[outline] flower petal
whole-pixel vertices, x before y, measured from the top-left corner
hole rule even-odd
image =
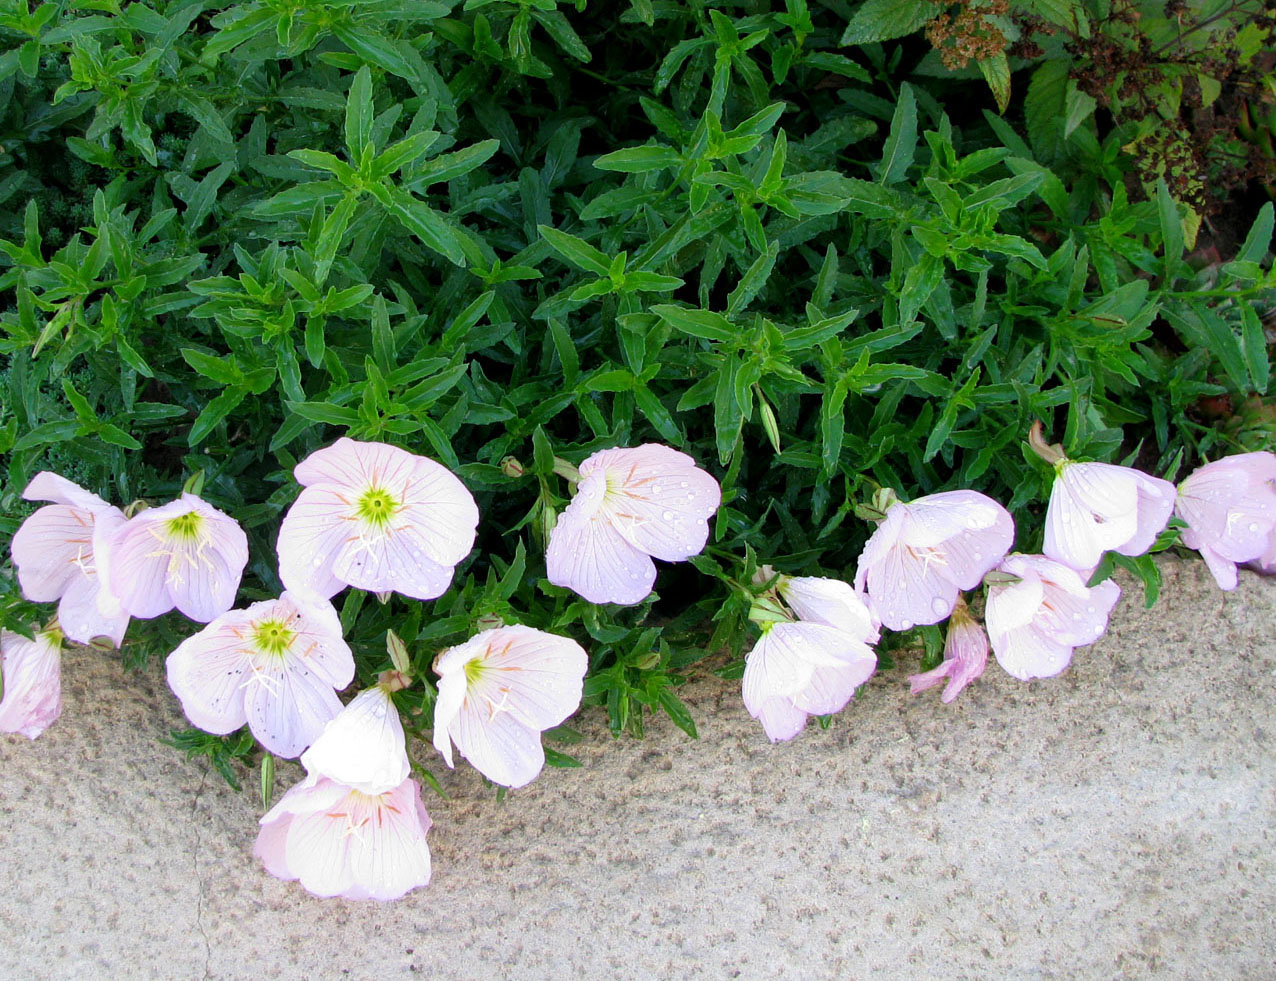
[[[60,680],[61,644],[54,633],[38,633],[32,641],[12,632],[0,630],[0,675],[3,679],[3,697],[0,701],[0,732],[19,733],[33,740],[46,730],[60,715],[62,707]]]
[[[650,594],[655,581],[656,569],[650,557],[630,544],[593,506],[606,490],[595,481],[588,486],[582,481],[577,495],[560,516],[552,532],[546,553],[547,577],[551,583],[570,588],[592,603],[637,604]]]
[[[483,660],[482,685],[471,685],[470,698],[481,697],[485,688],[493,688],[499,704],[527,726],[543,730],[559,725],[579,708],[582,695],[583,678],[588,666],[588,657],[583,648],[572,639],[520,625],[510,625],[481,633],[476,639],[483,638],[490,653]]]
[[[486,703],[480,705],[468,697],[448,730],[459,751],[477,770],[494,783],[513,788],[525,786],[539,774],[545,763],[540,732],[524,725],[508,712],[492,712]]]
[[[40,508],[26,519],[14,534],[11,545],[12,556],[24,597],[36,602],[51,602],[59,599],[74,580],[84,577],[83,567],[93,561],[93,532],[94,522],[92,513],[80,508],[58,504]]]
[[[401,785],[410,776],[410,767],[405,748],[405,737],[398,711],[383,687],[375,686],[358,694],[324,729],[322,733],[301,756],[301,762],[308,772],[317,773],[371,795],[381,794]]]
[[[282,758],[296,758],[322,734],[326,725],[340,713],[342,706],[332,687],[302,664],[289,663],[281,659],[273,663],[257,661],[250,675],[244,697],[248,724],[253,734],[266,749]]]
[[[792,609],[799,619],[819,623],[838,628],[868,643],[876,642],[880,636],[879,625],[875,622],[865,597],[844,581],[821,577],[784,577],[779,580],[778,590],[785,603]]]
[[[288,591],[311,592],[327,600],[347,585],[332,572],[336,557],[359,538],[355,523],[349,516],[352,502],[342,491],[326,487],[304,489],[283,518],[276,546],[279,562],[280,579]]]
[[[249,629],[244,611],[233,614],[238,623],[215,622],[182,642],[166,659],[167,683],[179,700],[188,719],[199,728],[214,734],[227,734],[241,728],[247,721],[244,692],[252,677],[252,657],[246,646],[246,635]]]
[[[364,827],[366,834],[355,835],[348,852],[351,875],[356,888],[344,893],[350,899],[366,898],[384,901],[397,899],[413,889],[427,884],[431,875],[431,860],[425,836],[432,824],[423,804],[419,785],[413,780],[405,780],[399,786],[381,796],[377,816]]]
[[[93,512],[112,507],[106,501],[58,474],[48,471],[42,471],[34,476],[23,491],[23,498],[30,501],[47,501]]]

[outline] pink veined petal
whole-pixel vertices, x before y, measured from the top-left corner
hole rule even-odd
[[[494,783],[514,788],[525,786],[539,774],[544,764],[544,755],[539,731],[529,729],[507,712],[496,711],[486,702],[480,705],[468,697],[450,728],[450,734],[459,751],[477,770]]]
[[[756,719],[768,700],[779,697],[792,699],[807,683],[815,667],[803,655],[802,632],[793,629],[795,624],[777,623],[764,632],[747,656],[742,682],[742,695],[746,708]]]
[[[106,501],[58,474],[48,471],[42,471],[34,476],[23,491],[23,498],[30,501],[47,501],[93,512],[111,507]]]
[[[1057,477],[1053,485],[1047,511],[1043,551],[1045,555],[1075,569],[1092,570],[1099,562],[1104,551],[1111,547],[1102,526],[1096,522],[1093,514],[1077,501],[1062,477]],[[1134,517],[1126,523],[1133,529],[1138,519]]]
[[[638,550],[666,561],[682,561],[702,551],[709,535],[707,519],[715,513],[721,501],[720,487],[713,477],[696,466],[690,457],[659,444],[647,444],[637,447],[605,450],[593,455],[581,464],[581,476],[605,475],[606,491],[603,505],[609,522]]]
[[[560,516],[552,532],[546,553],[547,577],[551,583],[569,588],[593,603],[611,602],[628,605],[638,603],[650,594],[655,581],[656,569],[650,557],[633,546],[597,512],[596,507],[605,489],[605,483],[581,481],[576,496]]]
[[[100,602],[102,591],[99,577],[95,575],[81,575],[68,586],[59,603],[58,610],[59,625],[69,639],[84,644],[90,644],[95,638],[108,637],[114,647],[118,647],[123,638],[130,618],[111,597],[110,605],[117,611],[113,615],[103,614]]]
[[[160,544],[147,523],[138,520],[147,512],[142,512],[122,526],[112,535],[108,546],[112,571],[109,580],[110,589],[122,606],[131,616],[150,620],[174,608],[167,584],[169,561],[166,555],[158,551]]]
[[[175,608],[191,619],[200,622],[209,622],[231,609],[238,591],[243,569],[247,562],[246,537],[237,524],[229,526],[218,523],[212,525],[214,537],[213,542],[201,551],[189,546],[184,546],[186,569],[182,575],[170,578],[168,588]]]
[[[253,849],[254,856],[261,860],[267,872],[277,878],[287,881],[296,880],[296,875],[292,874],[287,864],[286,853],[287,838],[293,819],[292,814],[283,814],[267,823],[262,822]]]
[[[342,895],[356,887],[350,863],[350,850],[356,834],[357,802],[351,799],[353,792],[339,784],[323,779],[320,785],[328,784],[345,792],[325,808],[308,811],[297,811],[291,818],[284,845],[283,865],[287,868],[290,878],[296,878],[306,890],[320,897],[332,897]]]
[[[473,548],[479,516],[476,503],[467,488],[451,471],[432,460],[420,456],[408,482],[405,496],[408,503],[396,518],[395,524],[401,519],[414,530],[415,537],[430,559],[440,566],[453,566],[465,559]]]
[[[856,592],[850,584],[839,580],[820,577],[786,577],[781,577],[778,588],[780,595],[799,619],[819,623],[838,628],[868,643],[876,642],[880,636],[879,626],[875,621],[863,594]]]
[[[1085,597],[1072,595],[1051,583],[1045,583],[1045,601],[1033,625],[1045,635],[1074,647],[1092,644],[1107,630],[1109,614],[1119,595],[1119,587],[1109,580],[1087,591]]]
[[[431,823],[421,798],[419,785],[413,780],[404,780],[399,786],[381,796],[376,815],[365,827],[366,834],[356,834],[348,852],[351,874],[356,887],[346,893],[347,898],[387,901],[397,899],[413,889],[427,884],[431,874],[431,863],[426,838]]]
[[[463,671],[458,672],[441,673],[437,687],[438,692],[435,704],[432,743],[450,768],[454,767],[451,732],[465,702],[467,690],[467,680]]]
[[[953,687],[952,682],[959,668],[958,661],[949,659],[943,661],[934,668],[926,672],[919,673],[908,676],[910,687],[910,694],[916,695],[934,686],[949,681],[948,685],[940,700],[947,701],[947,691]]]
[[[60,680],[61,646],[55,635],[40,632],[33,641],[12,632],[0,630],[0,674],[4,682],[4,692],[0,704],[0,732],[21,734],[34,741],[60,716],[62,706]]]
[[[453,567],[439,565],[427,555],[425,541],[419,529],[405,525],[374,537],[369,537],[344,546],[334,558],[332,569],[336,578],[358,588],[373,592],[396,591],[404,595],[423,600],[436,598],[448,589],[453,577]]]
[[[281,659],[274,663],[256,664],[245,690],[245,706],[248,724],[253,734],[266,749],[282,758],[296,758],[320,736],[326,725],[340,713],[342,706],[331,686],[301,664]]]
[[[991,634],[992,648],[998,662],[1010,675],[1023,681],[1053,676],[1062,672],[1070,663],[1074,647],[1045,637],[1033,624],[1001,635]]]
[[[793,697],[794,704],[810,714],[826,715],[841,711],[851,699],[856,689],[866,681],[876,669],[878,659],[870,654],[836,668],[826,667],[816,668],[806,688]]]
[[[907,514],[898,504],[888,510],[885,518],[870,536],[859,558],[853,585],[856,592],[865,594],[867,587],[867,579],[869,572],[881,566],[898,545],[900,537]],[[870,596],[870,608],[876,611]]]
[[[1038,573],[1032,568],[1012,567],[1011,560],[1020,557],[1011,555],[1000,567],[1004,570],[1023,577],[1020,582],[994,586],[989,589],[985,615],[988,632],[994,635],[1004,635],[1027,626],[1034,620],[1045,596],[1045,588]]]
[[[954,490],[925,496],[904,504],[910,521],[905,537],[906,543],[916,546],[936,546],[956,535],[972,532],[985,532],[996,535],[998,540],[1009,530],[1009,537],[1013,539],[1013,520],[1006,509],[990,497],[974,490]]]
[[[345,549],[357,543],[359,538],[355,521],[350,516],[352,504],[347,493],[327,487],[304,489],[283,518],[277,543],[280,579],[288,591],[309,591],[325,599],[332,597],[347,584],[332,572],[336,558]]]
[[[867,590],[876,613],[885,627],[894,630],[907,630],[916,625],[938,623],[951,613],[960,589],[947,577],[948,558],[942,547],[918,549],[904,543],[902,536],[897,546],[885,555],[882,561],[866,570]]]
[[[93,514],[85,510],[67,505],[49,505],[36,511],[23,522],[12,539],[11,550],[23,594],[33,602],[51,602],[59,599],[75,580],[84,576],[83,565],[93,562]]]
[[[981,676],[986,666],[989,650],[989,639],[983,628],[967,614],[960,618],[956,616],[950,621],[944,649],[944,659],[939,666],[926,673],[910,676],[910,690],[915,694],[947,678],[948,682],[941,696],[942,703],[951,703],[966,686]]]
[[[236,611],[233,616],[238,623],[214,622],[181,643],[166,659],[167,682],[181,703],[187,718],[200,729],[216,734],[227,734],[240,728],[246,723],[245,690],[253,677],[252,658],[248,648],[246,611]]]
[[[512,625],[483,632],[477,636],[484,638],[489,654],[483,661],[483,676],[470,688],[470,698],[479,701],[488,698],[528,726],[543,730],[559,725],[579,708],[588,657],[583,648],[573,640],[520,625]]]
[[[804,728],[809,714],[797,707],[792,698],[780,696],[764,699],[756,711],[750,710],[750,714],[761,723],[770,742],[775,743],[792,739]]]
[[[1176,496],[1175,485],[1161,479],[1135,471],[1136,476],[1137,496],[1136,516],[1137,524],[1135,532],[1122,544],[1116,547],[1115,551],[1130,556],[1141,556],[1149,550],[1162,530],[1166,527],[1173,512]]]
[[[294,468],[294,477],[303,487],[328,485],[344,488],[359,488],[388,480],[396,480],[412,472],[416,460],[425,459],[394,445],[373,441],[358,441],[342,436],[334,443],[311,453]]]
[[[353,681],[355,667],[352,652],[344,640],[339,616],[329,602],[316,596],[285,591],[277,600],[254,604],[247,611],[257,620],[278,618],[295,634],[288,653],[289,663],[302,663],[335,690],[345,689]]]
[[[1197,548],[1220,589],[1230,591],[1237,588],[1239,580],[1237,568],[1237,563],[1222,556],[1214,549],[1207,545],[1194,546],[1187,541],[1187,535],[1183,534],[1184,543],[1191,547]]]
[[[301,756],[301,762],[309,773],[318,773],[370,795],[381,794],[401,785],[410,776],[410,767],[405,748],[405,737],[398,711],[383,687],[375,686],[358,694],[325,728],[323,732]]]
[[[304,779],[289,789],[258,822],[263,827],[299,815],[332,809],[350,793],[350,788],[317,774],[308,774]]]

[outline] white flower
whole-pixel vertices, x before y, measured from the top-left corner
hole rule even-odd
[[[1176,490],[1169,482],[1127,467],[1095,462],[1073,462],[1065,459],[1056,464],[1057,476],[1054,482],[1047,511],[1043,551],[1045,555],[1079,571],[1094,570],[1105,551],[1113,550],[1128,556],[1139,556],[1148,551],[1168,522],[1175,504]]]

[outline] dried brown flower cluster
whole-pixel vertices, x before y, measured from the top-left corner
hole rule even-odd
[[[957,14],[943,13],[929,22],[925,31],[927,38],[939,53],[944,66],[950,70],[965,68],[972,60],[978,62],[992,57],[1006,50],[1008,40],[999,27],[988,18],[1007,15],[1009,8],[1009,0],[961,0]]]

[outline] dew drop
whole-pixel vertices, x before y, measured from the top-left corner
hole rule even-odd
[[[1075,621],[1078,621],[1082,619],[1082,615],[1078,612],[1074,612],[1072,615],[1072,619]]]
[[[1248,527],[1249,533],[1256,533],[1259,529],[1259,525],[1256,523],[1251,523]]]
[[[679,485],[682,488],[687,488],[688,486],[688,482],[686,481],[681,481]]]
[[[312,560],[312,566],[316,568],[320,567],[322,564],[322,558],[317,556]]]
[[[674,516],[672,511],[665,510],[667,511],[662,512],[662,519],[666,521],[672,520]]]
[[[661,494],[661,487],[657,484],[652,484],[651,490],[653,494]]]
[[[1087,606],[1087,611],[1092,614],[1096,612],[1096,608],[1093,606],[1089,606],[1088,608]]]
[[[942,598],[937,597],[932,600],[931,607],[932,612],[938,616],[941,616],[948,612],[948,606]]]
[[[981,551],[976,551],[972,553],[973,559],[978,562],[983,560],[983,555]]]
[[[906,620],[901,621],[901,625],[900,630],[905,631],[911,629],[913,625],[912,621]]]

